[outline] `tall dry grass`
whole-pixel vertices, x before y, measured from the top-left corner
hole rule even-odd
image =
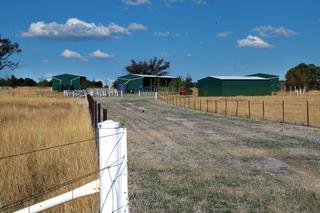
[[[171,95],[161,94],[159,99],[172,104],[205,112],[216,113],[229,116],[233,116],[246,118],[261,119],[277,121],[282,121],[306,125],[309,123],[310,126],[320,127],[320,95],[305,95],[301,96],[285,95],[263,96],[247,96],[225,97],[205,97],[189,96]]]
[[[70,142],[93,138],[93,131],[91,127],[86,102],[85,100],[75,100],[50,91],[49,89],[29,88],[16,88],[13,96],[11,90],[0,93],[0,157]],[[13,158],[0,161],[0,207],[9,203],[26,197],[56,185],[90,172],[97,170],[97,157],[94,140],[87,143],[83,143],[46,151],[20,156]],[[49,210],[48,212],[92,212],[96,210],[98,205],[96,195],[80,199]],[[62,193],[96,178],[97,177],[90,177],[51,193],[23,205],[28,205]]]

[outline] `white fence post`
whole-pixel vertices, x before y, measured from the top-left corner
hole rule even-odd
[[[141,93],[139,89],[138,95],[141,96]]]
[[[158,98],[158,94],[159,93],[155,92],[155,97],[156,101]]]
[[[100,174],[100,213],[123,212],[129,212],[129,208],[128,203],[129,200],[128,195],[127,162],[127,134],[126,129],[121,127],[120,123],[111,120],[107,120],[98,124],[99,132],[99,167],[101,171]],[[105,168],[110,166],[110,168],[105,169]]]

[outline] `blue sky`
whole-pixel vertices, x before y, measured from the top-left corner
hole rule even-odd
[[[0,34],[20,44],[23,52],[11,59],[20,62],[20,67],[13,72],[8,70],[1,71],[0,76],[4,77],[13,74],[20,77],[30,77],[35,79],[46,78],[56,74],[69,73],[87,76],[89,79],[102,80],[106,82],[126,73],[124,68],[132,59],[143,60],[156,56],[164,58],[171,62],[170,74],[185,76],[190,73],[194,81],[210,75],[242,75],[259,72],[278,74],[282,79],[288,69],[302,62],[320,64],[320,15],[318,11],[320,7],[320,2],[315,0],[176,0],[70,0],[66,1],[54,0],[31,0],[25,1],[15,0],[1,2],[2,11],[0,15]]]

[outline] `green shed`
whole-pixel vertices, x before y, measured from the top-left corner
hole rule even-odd
[[[63,74],[61,75],[57,75],[52,77],[52,90],[54,91],[58,91],[60,92],[64,90],[79,90],[81,89],[81,85],[80,82],[81,76],[79,76],[68,74]]]
[[[280,83],[279,76],[275,75],[268,74],[262,73],[255,73],[257,74],[246,75],[248,76],[252,76],[265,78],[270,79],[272,92],[279,92],[280,90]]]
[[[239,96],[241,95],[246,96],[256,96],[271,95],[273,91],[272,83],[272,79],[255,76],[209,76],[198,81],[198,96]]]
[[[168,76],[149,75],[135,74],[130,74],[118,77],[115,83],[116,86],[118,90],[121,90],[125,92],[131,92],[136,93],[139,91],[152,91],[156,90],[160,88],[168,88],[172,80],[177,78],[178,77]]]

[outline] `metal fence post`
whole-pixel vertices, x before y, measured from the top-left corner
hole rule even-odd
[[[126,129],[121,127],[120,123],[110,120],[99,123],[99,140],[100,154],[99,158],[100,178],[100,213],[123,212],[129,212],[128,205],[129,198],[128,195],[128,184],[127,161],[127,134]]]

